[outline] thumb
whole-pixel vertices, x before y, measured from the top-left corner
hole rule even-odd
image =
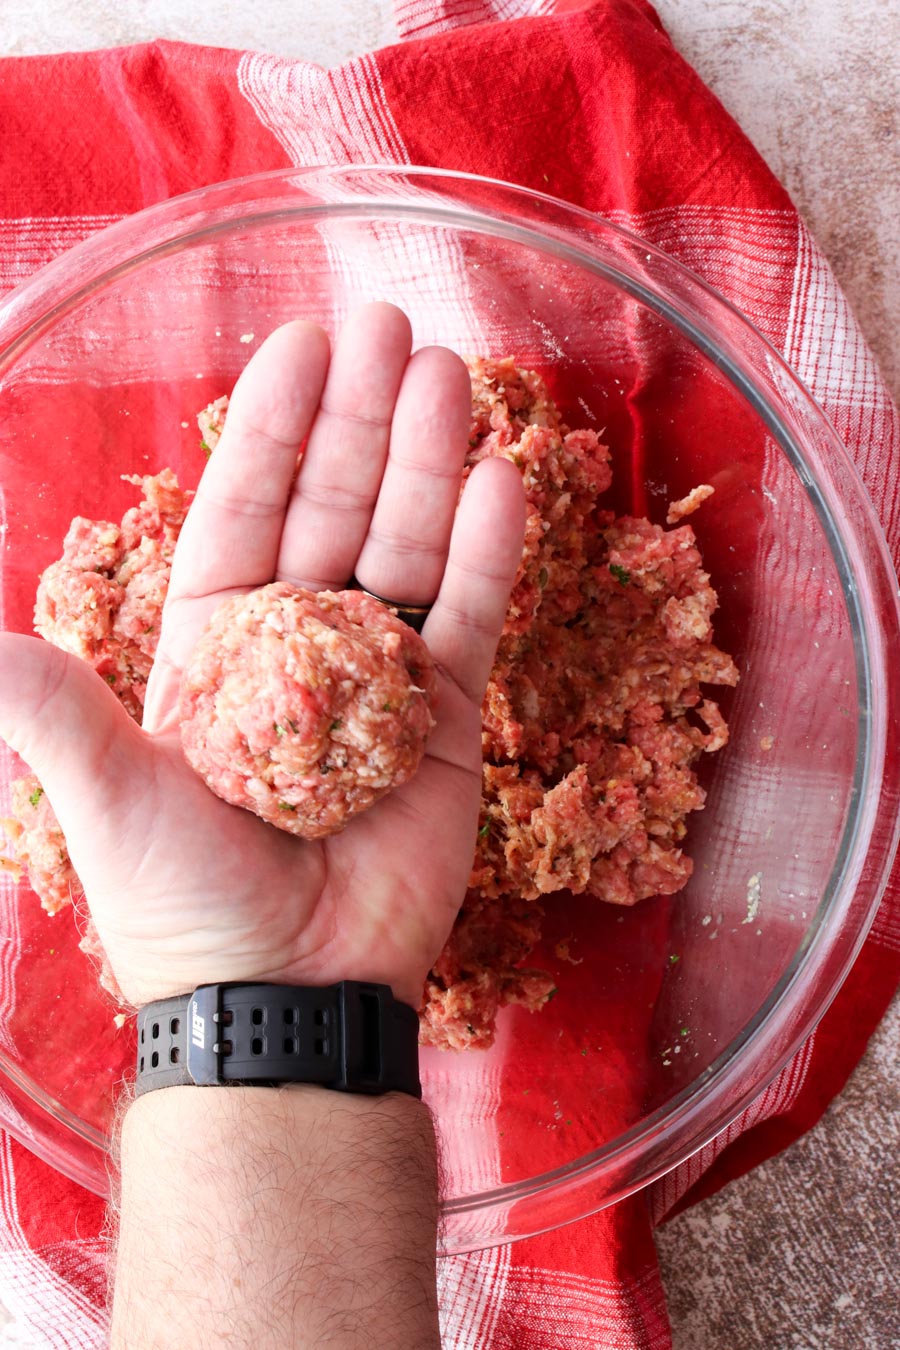
[[[86,663],[43,640],[12,633],[0,633],[0,735],[39,778],[65,833],[80,826],[88,827],[109,809],[120,788],[142,733],[107,685]]]

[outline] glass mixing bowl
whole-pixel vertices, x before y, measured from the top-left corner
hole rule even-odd
[[[662,522],[668,502],[707,482],[716,493],[691,520],[720,598],[716,640],[738,660],[742,681],[725,703],[733,738],[704,768],[708,807],[688,820],[694,876],[682,894],[623,911],[581,898],[549,903],[545,944],[534,960],[554,973],[560,993],[541,1014],[507,1009],[490,1053],[423,1053],[423,1083],[444,1140],[446,1248],[472,1249],[572,1221],[650,1182],[710,1140],[769,1082],[821,1016],[857,953],[875,911],[895,849],[899,767],[887,749],[898,742],[897,609],[893,571],[870,503],[833,430],[788,367],[736,310],[660,251],[600,219],[540,195],[484,180],[413,169],[352,168],[281,172],[206,188],[123,221],[66,254],[7,297],[0,311],[0,481],[3,489],[2,624],[29,632],[37,573],[55,557],[72,516],[117,518],[136,497],[120,475],[171,467],[192,486],[203,466],[193,414],[229,388],[254,347],[280,322],[304,316],[334,331],[350,308],[369,298],[392,299],[412,316],[417,345],[440,342],[465,353],[508,356],[544,372],[570,424],[603,428],[615,461],[614,505]],[[4,876],[0,908],[0,1118],[15,1135],[71,1177],[103,1193],[116,1084],[133,1055],[133,1023],[118,1029],[69,915],[46,917],[30,893]],[[22,767],[5,751],[0,770],[2,793]]]

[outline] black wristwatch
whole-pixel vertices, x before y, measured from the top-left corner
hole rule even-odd
[[[149,1004],[139,1009],[136,1096],[157,1088],[179,1085],[272,1085],[304,1082],[351,1093],[382,1094],[397,1090],[421,1098],[418,1068],[418,1016],[410,1005],[395,1000],[388,985],[346,981],[330,986],[314,988],[258,983],[230,983],[199,986],[194,992]]]

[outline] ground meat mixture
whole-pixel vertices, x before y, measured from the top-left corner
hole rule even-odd
[[[35,629],[43,638],[83,659],[102,675],[130,714],[138,721],[142,714],[146,683],[158,641],[161,612],[168,585],[172,555],[192,495],[181,489],[171,469],[154,476],[131,476],[125,480],[143,489],[140,503],[126,512],[120,524],[75,517],[64,540],[62,557],[45,570],[39,581],[34,617]],[[27,872],[29,883],[48,912],[54,914],[84,894],[68,855],[63,833],[37,779],[30,774],[12,784],[12,819],[1,822],[10,844],[16,866]]]
[[[228,396],[223,396],[211,403],[197,415],[197,421],[201,434],[201,449],[208,455],[214,450],[220,438],[224,425],[228,402]]]
[[[689,524],[666,530],[643,519],[615,516],[602,503],[611,478],[608,450],[593,431],[566,428],[541,378],[506,361],[472,361],[473,406],[467,473],[482,457],[501,454],[521,468],[528,502],[525,548],[483,708],[483,799],[470,886],[453,932],[426,983],[421,1019],[422,1043],[455,1048],[491,1045],[498,1009],[514,1002],[536,1010],[554,994],[553,978],[524,964],[540,938],[544,903],[562,904],[568,891],[623,905],[680,889],[692,872],[683,850],[687,814],[704,806],[696,762],[728,741],[724,718],[702,687],[737,683],[735,663],[713,644],[711,620],[717,602]],[[275,606],[248,600],[247,622],[263,640],[262,704],[251,713],[231,694],[218,731],[200,708],[210,689],[229,686],[229,637],[219,631],[198,659],[197,684],[184,711],[199,720],[185,738],[200,763],[217,739],[226,765],[241,764],[240,791],[276,823],[343,824],[355,790],[369,791],[361,770],[373,745],[383,745],[374,704],[355,705],[340,680],[347,671],[347,632],[361,616],[369,633],[397,634],[379,615],[348,612],[344,596],[312,596],[314,607],[330,606],[326,628],[335,679],[304,713],[304,727],[285,712],[284,595]],[[76,519],[66,539],[63,558],[42,577],[35,622],[42,635],[87,660],[104,675],[132,715],[139,718],[175,541],[187,500],[168,471],[144,482],[145,500],[118,525]],[[28,777],[14,787],[14,822],[7,824],[16,859],[52,913],[80,893],[58,825],[36,779]],[[398,757],[404,773],[427,734],[431,668],[417,649],[413,671],[400,658],[402,691],[386,693],[378,706],[397,732],[404,698],[415,711],[410,744]],[[203,450],[213,450],[225,424],[227,397],[199,414]],[[669,509],[669,525],[692,513],[713,490],[702,484]],[[381,783],[397,769],[392,754],[378,769]],[[301,627],[311,615],[304,601],[292,622]],[[310,722],[312,751],[300,747]],[[221,768],[209,772],[224,787]]]
[[[612,516],[601,501],[611,479],[608,453],[593,431],[570,431],[562,422],[541,378],[506,362],[472,362],[473,402],[469,463],[501,454],[521,467],[529,508],[524,556],[483,706],[483,799],[475,860],[461,916],[427,983],[421,1040],[437,1046],[490,1045],[497,1008],[513,1002],[536,1008],[554,993],[551,976],[521,968],[539,937],[543,897],[564,892],[585,893],[622,906],[682,888],[691,874],[691,860],[682,852],[686,816],[705,802],[694,768],[701,754],[724,746],[728,732],[716,703],[702,695],[701,684],[734,685],[738,674],[732,660],[713,645],[710,619],[717,602],[689,525],[668,532],[644,519]],[[678,518],[697,507],[712,491],[706,485],[672,508]]]
[[[184,673],[180,706],[182,743],[187,760],[222,799],[250,810],[280,828],[307,838],[318,838],[342,830],[352,817],[410,778],[418,768],[433,721],[431,711],[436,685],[433,663],[424,641],[383,604],[358,590],[315,593],[276,582],[246,595],[232,596],[217,608]]]
[[[30,885],[38,896],[44,909],[52,916],[71,903],[74,895],[81,895],[80,884],[70,861],[64,836],[50,804],[37,778],[30,774],[12,782],[12,818],[0,821],[11,843],[18,871],[27,870]]]
[[[553,977],[542,971],[522,965],[540,938],[542,914],[540,906],[510,896],[491,900],[472,888],[457,919],[452,935],[426,981],[420,1039],[425,1043],[448,1049],[488,1048],[493,1043],[496,1015],[502,1006],[519,1003],[533,1010],[543,1005],[555,992]]]
[[[127,479],[144,489],[141,504],[127,511],[120,524],[75,517],[64,540],[62,557],[45,570],[39,582],[35,611],[35,629],[43,638],[88,662],[109,683],[133,717],[140,718],[147,680],[157,645],[161,611],[168,584],[172,554],[187,510],[189,494],[182,491],[172,470],[165,470],[157,476]]]

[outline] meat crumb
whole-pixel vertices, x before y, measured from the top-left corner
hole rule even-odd
[[[713,486],[706,484],[695,486],[686,496],[670,505],[667,512],[666,521],[668,525],[677,524],[680,520],[696,511],[703,502],[713,494],[715,490]]]
[[[211,403],[197,415],[197,424],[201,434],[201,448],[208,455],[213,451],[218,443],[223,429],[229,400],[227,396],[223,396]]]

